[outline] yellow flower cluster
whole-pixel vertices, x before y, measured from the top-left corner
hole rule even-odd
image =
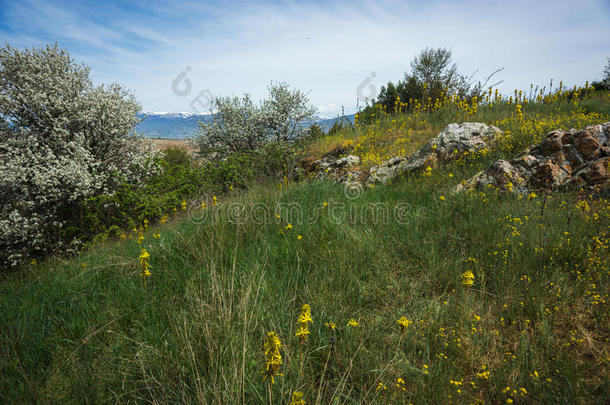
[[[269,332],[264,346],[264,353],[266,361],[264,372],[264,376],[263,380],[269,379],[270,383],[273,384],[275,376],[283,376],[280,372],[280,368],[283,362],[281,354],[280,355],[281,342],[274,332]]]
[[[151,274],[149,264],[149,260],[150,256],[146,249],[142,249],[139,258],[141,267],[141,271],[140,276],[141,278],[145,279],[151,276]]]
[[[311,310],[309,304],[304,304],[302,308],[301,312],[297,320],[298,328],[295,334],[296,337],[298,337],[301,343],[305,343],[306,340],[310,332],[308,328],[308,324],[311,323],[313,324],[313,320],[311,316]]]

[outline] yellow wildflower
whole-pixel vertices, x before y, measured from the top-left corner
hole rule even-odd
[[[303,400],[304,395],[303,392],[298,391],[294,391],[292,395],[291,401],[290,401],[289,405],[305,405],[306,403],[304,399]]]
[[[462,284],[467,287],[471,287],[474,283],[474,275],[472,271],[469,270],[463,273],[462,274]]]
[[[409,320],[406,317],[402,316],[401,318],[396,321],[400,326],[402,334],[403,333],[405,333],[407,329],[410,325],[413,322]]]
[[[348,326],[356,327],[360,324],[353,318],[351,318],[348,322]]]
[[[263,380],[269,379],[272,385],[274,382],[274,377],[283,375],[279,371],[282,364],[282,357],[279,351],[281,347],[281,342],[274,332],[269,332],[266,341],[264,345],[264,353],[266,361]]]

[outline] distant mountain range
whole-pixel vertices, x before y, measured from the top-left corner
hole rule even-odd
[[[194,114],[186,112],[155,112],[143,111],[137,115],[142,120],[136,127],[137,132],[148,138],[184,139],[194,136],[198,130],[198,121],[209,122],[214,119],[214,114]],[[336,122],[341,120],[342,117],[327,118],[319,117],[313,117],[315,119],[303,125],[309,126],[317,123],[322,129],[326,131],[332,127]],[[354,122],[354,113],[345,117],[352,122]]]

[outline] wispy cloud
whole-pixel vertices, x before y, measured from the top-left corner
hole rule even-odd
[[[389,80],[398,80],[408,68],[410,60],[421,48],[442,46],[451,48],[462,72],[469,73],[479,69],[482,76],[504,65],[504,90],[529,87],[529,83],[544,84],[553,78],[571,85],[598,78],[609,51],[607,40],[610,36],[610,8],[606,1],[564,1],[542,2],[523,1],[511,2],[468,1],[458,4],[447,1],[393,1],[367,2],[356,6],[354,2],[290,1],[247,2],[199,2],[119,1],[70,3],[24,0],[3,5],[0,15],[0,38],[15,46],[36,46],[57,41],[79,60],[91,66],[93,79],[106,82],[117,81],[134,90],[145,108],[151,110],[189,110],[192,99],[204,88],[217,95],[250,92],[256,99],[264,96],[266,86],[272,81],[284,81],[310,92],[311,101],[327,114],[337,114],[343,104],[348,112],[355,111],[357,86],[375,71],[374,85],[378,87]],[[178,96],[171,91],[171,82],[187,65],[191,69],[187,76],[194,90],[188,96]]]

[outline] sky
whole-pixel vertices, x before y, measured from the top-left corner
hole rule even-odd
[[[71,53],[74,59],[91,67],[91,77],[96,84],[116,82],[133,91],[145,111],[208,112],[211,97],[250,94],[256,101],[265,98],[270,82],[286,82],[293,87],[305,91],[321,116],[336,116],[344,107],[345,113],[352,113],[389,81],[397,82],[409,69],[410,61],[425,47],[444,47],[450,49],[461,73],[484,79],[499,67],[505,69],[493,78],[502,81],[500,91],[529,90],[530,84],[548,86],[550,79],[572,86],[601,78],[603,68],[610,53],[610,0],[500,1],[352,1],[194,1],[164,2],[153,0],[92,1],[0,0],[0,46],[37,47],[56,42]]]

